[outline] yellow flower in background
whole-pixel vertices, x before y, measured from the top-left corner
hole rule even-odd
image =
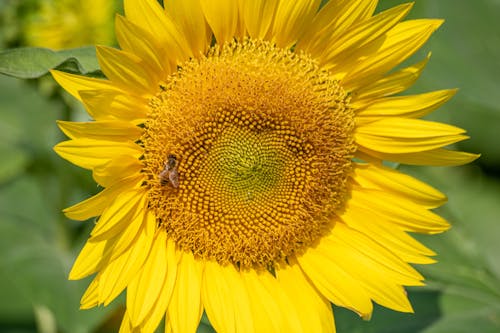
[[[428,59],[396,71],[391,70],[418,50],[443,21],[426,19],[402,21],[413,5],[407,3],[374,15],[377,1],[330,1],[320,9],[320,0],[278,1],[170,0],[162,7],[154,0],[125,0],[125,17],[117,16],[116,31],[121,50],[98,46],[97,55],[107,81],[54,71],[52,76],[70,93],[83,102],[93,121],[81,123],[59,121],[60,127],[70,139],[55,146],[56,152],[68,161],[90,170],[104,191],[65,210],[67,217],[77,220],[99,217],[69,276],[73,280],[97,273],[81,301],[84,309],[111,302],[126,288],[127,308],[120,332],[153,332],[164,316],[168,332],[195,332],[204,310],[217,332],[335,332],[331,303],[348,308],[368,320],[376,303],[398,311],[413,312],[403,286],[423,286],[423,277],[409,265],[433,263],[433,252],[409,236],[408,232],[432,234],[449,229],[447,221],[430,211],[447,201],[444,195],[428,185],[383,165],[384,160],[417,165],[458,165],[472,161],[478,156],[442,148],[467,138],[461,128],[421,119],[451,98],[456,90],[443,90],[416,95],[394,96],[410,87],[420,75]]]
[[[112,21],[117,9],[116,2],[112,0],[39,0],[39,3],[26,18],[24,33],[25,43],[30,46],[45,47],[55,49],[71,48],[97,44],[113,45],[115,40]]]

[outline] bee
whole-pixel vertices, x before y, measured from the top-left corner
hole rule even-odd
[[[159,180],[161,185],[164,186],[169,182],[174,188],[178,188],[179,184],[179,182],[178,165],[176,156],[172,154],[169,154],[166,161],[165,162],[164,168],[159,175]]]

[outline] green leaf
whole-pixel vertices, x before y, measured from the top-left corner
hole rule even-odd
[[[21,294],[12,280],[12,276],[7,272],[3,272],[0,268],[0,328],[3,333],[6,329],[8,333],[10,328],[13,332],[17,329],[21,328],[35,332],[35,323],[33,311],[33,306],[30,300],[25,295]]]
[[[491,333],[495,333],[499,332],[500,325],[499,324],[500,318],[499,314],[500,312],[498,308],[492,307],[465,296],[446,293],[441,297],[440,303],[443,314],[442,318],[422,333],[468,333],[472,332]]]
[[[61,105],[53,101],[49,101],[41,96],[34,88],[25,81],[5,76],[0,76],[0,141],[9,146],[15,146],[30,149],[33,154],[36,151],[48,151],[51,147],[57,143],[56,130],[55,120],[61,117]]]
[[[53,100],[44,99],[35,89],[35,85],[5,76],[0,76],[0,153],[2,157],[0,176],[6,181],[0,185],[0,260],[0,332],[32,332],[35,325],[33,307],[49,310],[53,314],[59,333],[92,332],[113,310],[114,304],[106,308],[83,311],[79,310],[79,301],[89,281],[68,281],[67,277],[71,264],[76,257],[75,247],[81,248],[81,242],[77,245],[71,240],[79,238],[78,233],[91,225],[70,221],[62,216],[61,209],[81,200],[96,188],[89,175],[56,156],[51,147],[62,138],[55,123],[56,119],[61,117],[61,104]],[[39,330],[48,317],[38,316],[37,326]]]
[[[91,74],[97,72],[99,68],[94,47],[87,47],[58,51],[42,48],[29,47],[25,48],[11,49],[0,52],[0,73],[11,76],[24,79],[29,79],[38,78],[48,73],[49,70],[54,69],[70,72],[84,74]]]
[[[2,163],[0,163],[0,184],[1,184],[13,178],[24,171],[29,161],[29,157],[27,153],[23,150],[19,148],[0,142],[0,155],[2,158]]]
[[[65,236],[59,224],[60,218],[43,204],[44,190],[35,177],[24,177],[19,180],[8,184],[0,193],[0,254],[0,275],[9,279],[17,294],[27,299],[36,307],[45,307],[52,313],[60,332],[83,333],[92,332],[113,309],[117,302],[105,308],[88,310],[83,311],[79,310],[79,301],[89,281],[68,281],[67,277],[75,254],[67,248]],[[1,290],[7,286],[0,285],[0,293],[3,297],[6,293]]]
[[[57,327],[56,320],[53,313],[50,309],[45,306],[41,305],[35,305],[34,308],[35,316],[37,324],[38,330],[41,333],[57,333]]]
[[[87,171],[72,165],[57,156],[51,148],[65,137],[56,126],[56,119],[62,118],[62,105],[55,100],[47,100],[37,92],[34,85],[22,80],[0,75],[0,151],[2,158],[0,165],[0,183],[10,181],[15,177],[28,174],[36,176],[40,185],[44,190],[45,209],[56,212],[96,192],[95,184]],[[24,209],[21,205],[21,211],[27,214],[33,214],[30,209]],[[81,119],[86,119],[82,110],[80,114],[74,115]],[[68,227],[71,227],[71,221],[68,221]],[[40,223],[47,223],[43,219]],[[48,77],[43,79],[53,80]]]

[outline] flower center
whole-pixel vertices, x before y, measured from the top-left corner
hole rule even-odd
[[[348,97],[337,82],[333,80],[307,56],[280,49],[267,42],[248,40],[212,48],[204,58],[187,62],[161,86],[162,90],[150,103],[151,112],[143,136],[145,172],[149,174],[149,205],[156,215],[160,224],[181,249],[192,252],[199,257],[244,268],[269,268],[310,246],[332,226],[335,211],[343,206],[346,194],[346,184],[355,147],[353,139],[353,113],[348,104]]]

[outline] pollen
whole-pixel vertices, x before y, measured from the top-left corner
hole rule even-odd
[[[159,93],[150,100],[150,112],[140,144],[144,147],[144,172],[148,175],[149,205],[157,217],[158,223],[183,251],[190,251],[197,257],[243,268],[258,268],[269,269],[311,246],[332,227],[336,211],[342,208],[346,200],[347,182],[355,149],[353,136],[354,122],[348,96],[338,82],[306,55],[277,48],[270,42],[246,40],[213,47],[204,58],[187,61],[159,87]],[[175,171],[177,183],[165,181],[160,177]]]

